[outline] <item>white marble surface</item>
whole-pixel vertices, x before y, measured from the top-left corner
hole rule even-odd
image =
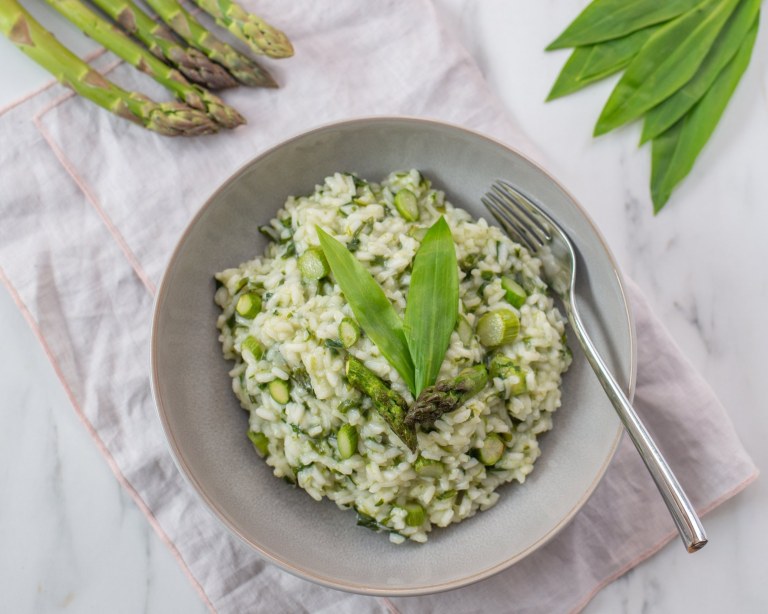
[[[687,356],[712,385],[728,409],[743,442],[763,472],[768,470],[768,410],[764,390],[764,347],[768,339],[768,320],[763,313],[768,300],[768,243],[762,234],[768,227],[768,21],[765,15],[752,63],[718,129],[690,177],[659,216],[653,217],[648,191],[649,151],[636,146],[640,132],[635,125],[596,140],[589,133],[611,84],[604,82],[558,102],[542,103],[567,54],[541,51],[587,1],[557,0],[437,0],[439,11],[476,59],[493,88],[539,146],[551,171],[587,207],[627,274],[635,277]],[[205,612],[205,607],[166,549],[116,481],[74,412],[41,348],[5,290],[0,290],[0,572],[3,612]],[[768,488],[763,478],[704,519],[712,543],[692,557],[676,541],[605,589],[585,608],[587,613],[756,613],[768,611],[768,522]],[[0,38],[0,107],[43,84],[48,76]],[[62,37],[82,52],[93,44],[72,35]],[[43,7],[34,7],[47,23],[58,21]]]

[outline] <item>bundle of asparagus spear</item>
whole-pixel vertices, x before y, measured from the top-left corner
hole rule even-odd
[[[211,92],[239,85],[274,88],[278,85],[265,68],[210,32],[176,0],[145,0],[157,16],[144,11],[131,0],[90,0],[92,7],[82,0],[45,0],[55,9],[87,35],[134,67],[149,75],[169,90],[177,100],[172,102],[156,102],[140,93],[127,91],[111,82],[66,48],[15,0],[0,0],[0,31],[33,60],[79,94],[117,115],[164,135],[177,136],[193,136],[213,133],[245,123],[243,116]],[[199,7],[214,18],[216,23],[245,43],[252,52],[272,58],[291,57],[293,49],[286,35],[256,15],[247,12],[232,0],[194,0]]]

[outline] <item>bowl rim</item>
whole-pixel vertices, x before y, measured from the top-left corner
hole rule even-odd
[[[379,588],[331,578],[301,568],[285,560],[278,554],[261,548],[239,531],[229,516],[205,491],[185,462],[179,445],[170,428],[159,389],[159,378],[157,356],[159,314],[168,289],[168,284],[181,250],[192,231],[216,198],[254,164],[281,148],[314,134],[337,128],[393,123],[410,123],[457,131],[474,138],[479,138],[511,152],[533,166],[566,195],[591,228],[604,250],[616,281],[623,301],[629,336],[629,377],[627,393],[629,401],[633,400],[636,387],[637,363],[637,341],[634,315],[630,305],[623,275],[602,233],[579,201],[549,172],[524,152],[492,136],[454,123],[428,118],[404,115],[372,115],[324,123],[286,138],[245,162],[212,192],[189,221],[179,237],[167,262],[154,299],[150,343],[150,382],[152,396],[171,456],[178,470],[210,513],[232,534],[246,544],[260,556],[295,576],[332,589],[378,597],[419,596],[457,589],[491,577],[518,562],[548,542],[570,522],[591,496],[604,476],[618,449],[624,430],[620,420],[609,452],[592,482],[566,515],[542,537],[521,552],[471,575],[449,581],[410,588]]]

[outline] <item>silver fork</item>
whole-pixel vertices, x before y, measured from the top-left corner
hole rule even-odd
[[[575,294],[576,254],[570,239],[552,218],[508,182],[498,181],[481,200],[506,233],[526,246],[541,260],[546,280],[562,301],[569,321],[587,358],[641,456],[674,520],[684,544],[689,552],[696,552],[708,542],[703,526],[688,498],[655,443],[591,340],[578,313]]]

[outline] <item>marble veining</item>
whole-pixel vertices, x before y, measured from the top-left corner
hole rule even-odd
[[[691,174],[660,215],[653,217],[648,189],[650,167],[648,146],[638,149],[639,127],[631,126],[594,140],[590,130],[612,82],[600,83],[557,102],[542,102],[568,54],[542,50],[587,2],[519,0],[436,0],[437,10],[477,62],[492,88],[540,149],[539,159],[583,203],[605,236],[625,272],[639,282],[656,313],[729,410],[737,431],[761,470],[768,469],[768,412],[763,383],[768,320],[763,314],[768,303],[768,243],[763,235],[768,227],[768,17],[764,16],[752,63],[714,137]],[[2,610],[19,613],[57,612],[204,613],[207,607],[128,495],[120,487],[75,414],[41,348],[5,290],[0,290],[0,577],[4,578]],[[768,560],[767,489],[762,478],[732,501],[704,517],[712,542],[696,556],[687,555],[676,541],[601,591],[584,609],[589,614],[759,613],[768,611]],[[0,38],[0,106],[36,88],[48,78]],[[93,48],[80,41],[79,50]]]

